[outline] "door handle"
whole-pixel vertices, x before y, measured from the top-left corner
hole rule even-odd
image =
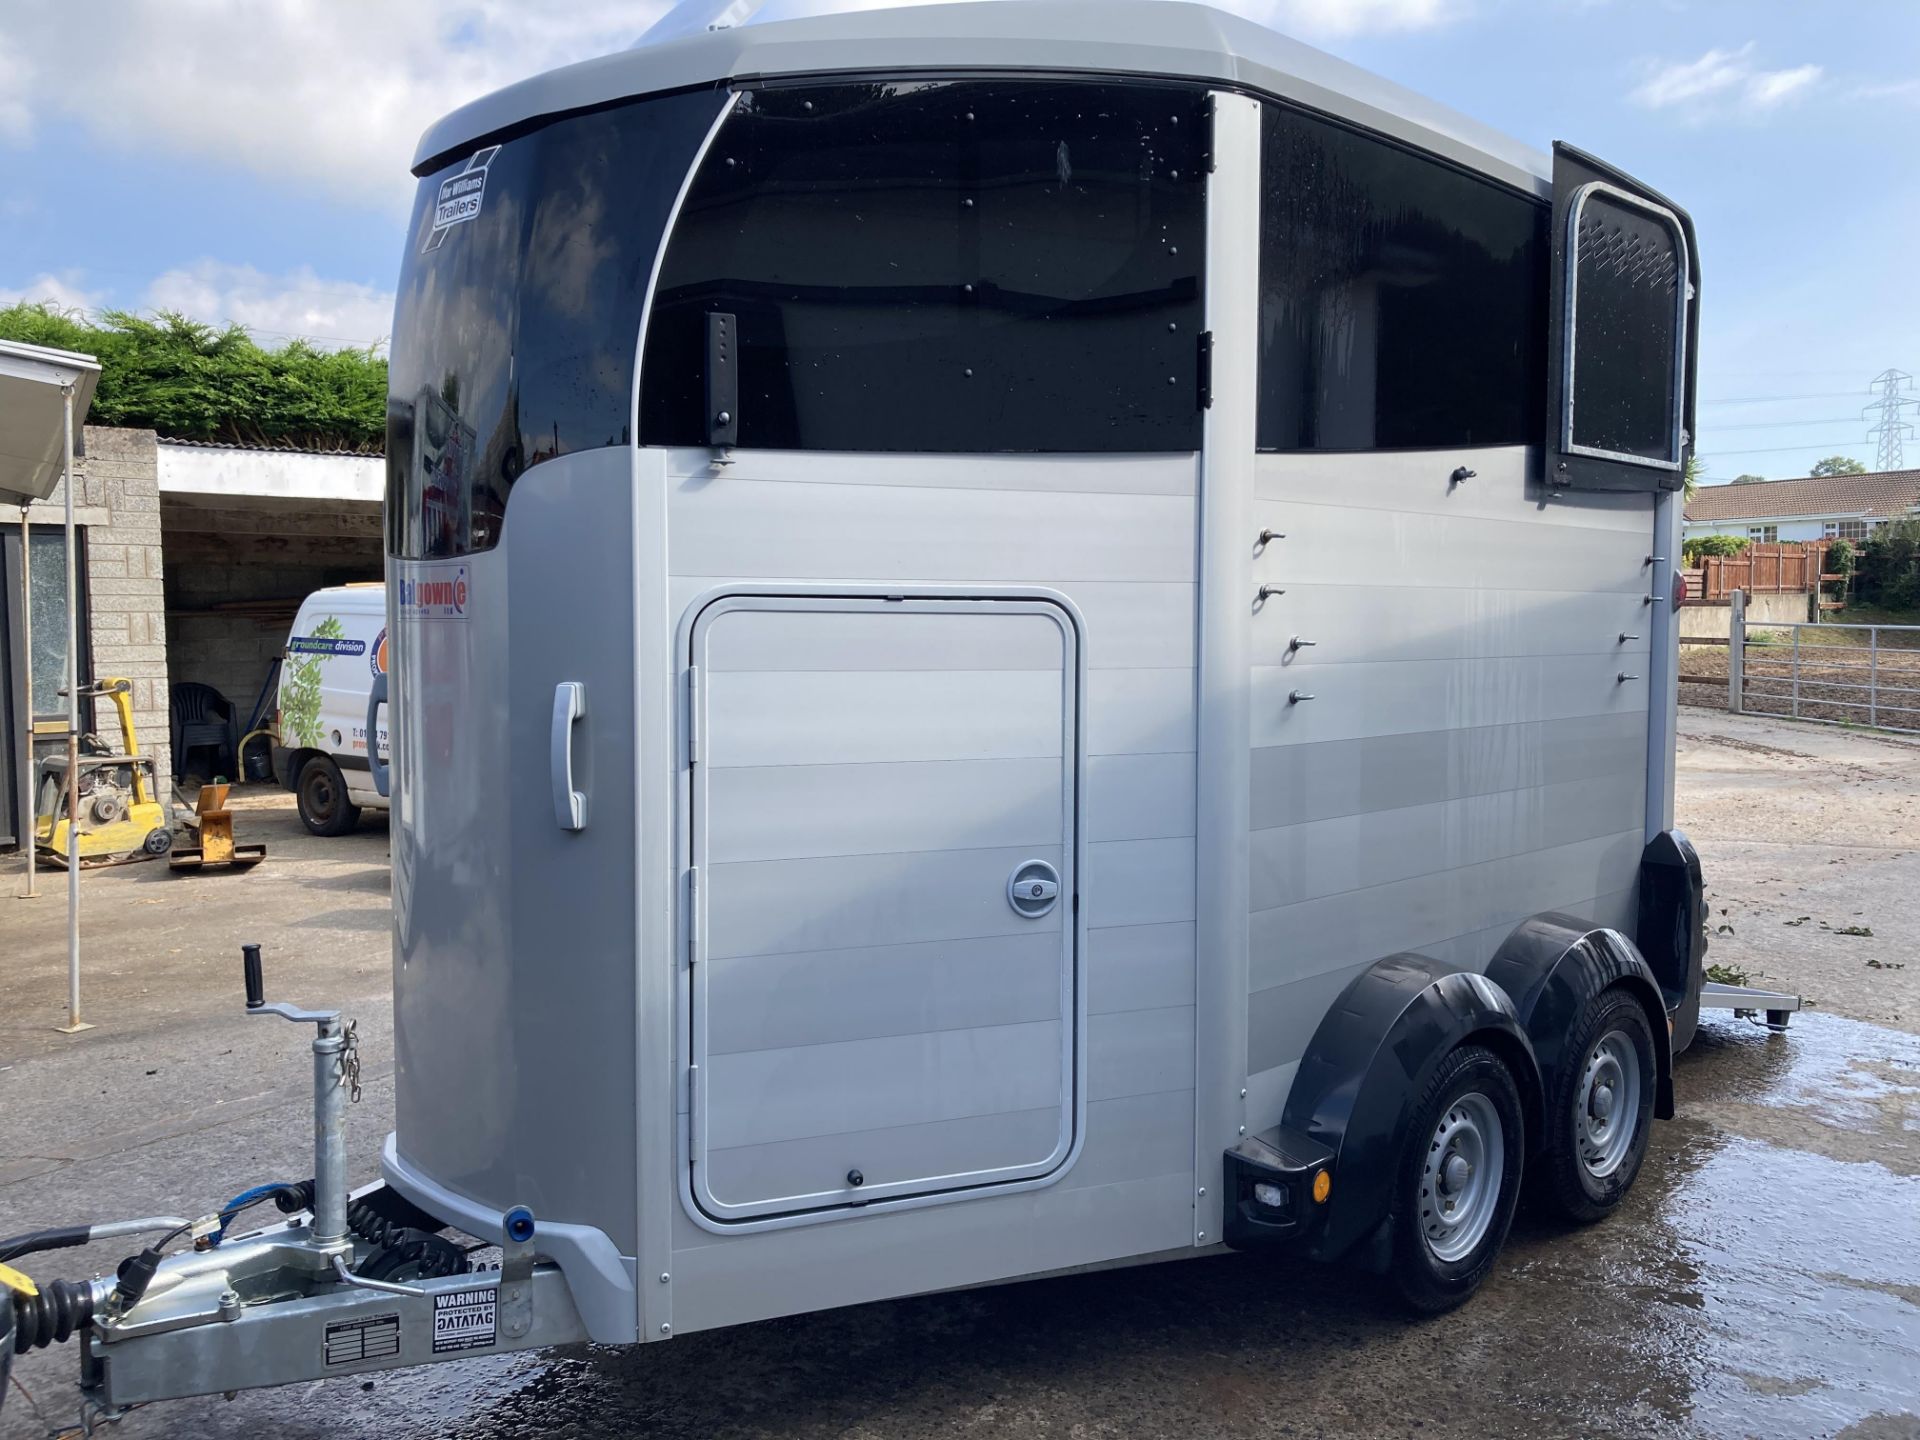
[[[556,823],[565,831],[583,830],[587,821],[587,795],[573,786],[573,736],[575,723],[586,716],[586,688],[582,682],[561,682],[555,688],[550,741],[550,767]]]
[[[369,693],[365,727],[369,767],[378,795],[388,797],[390,793],[390,768],[388,763],[381,760],[379,753],[377,723],[379,710],[389,700],[389,673],[382,671],[373,677]]]

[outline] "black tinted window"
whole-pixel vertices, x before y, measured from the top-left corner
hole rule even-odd
[[[1573,232],[1573,332],[1569,442],[1574,447],[1651,460],[1677,462],[1678,350],[1682,256],[1676,232],[1664,218],[1605,194],[1588,192],[1581,199]]]
[[[1165,86],[998,81],[849,84],[745,92],[702,166],[667,250],[641,376],[643,443],[705,445],[707,316],[737,316],[738,444],[759,448],[921,452],[1181,450],[1198,449],[1197,354],[1204,219],[1204,99],[1195,91]]]
[[[571,118],[461,158],[421,181],[400,280],[391,357],[388,442],[390,550],[401,558],[434,558],[490,548],[497,541],[511,485],[526,468],[570,451],[630,443],[633,373],[642,305],[668,213],[724,97],[712,91],[665,97]]]
[[[1263,125],[1259,448],[1266,450],[1352,450],[1536,443],[1543,438],[1548,210],[1540,202],[1385,143],[1283,107],[1268,106]]]

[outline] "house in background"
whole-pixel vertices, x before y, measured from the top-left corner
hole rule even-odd
[[[1904,515],[1920,513],[1920,469],[1701,487],[1685,507],[1684,539],[1725,533],[1764,543],[1845,539],[1859,545],[1877,526]]]

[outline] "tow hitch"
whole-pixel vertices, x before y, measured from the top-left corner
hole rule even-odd
[[[507,1211],[499,1234],[464,1245],[442,1233],[445,1225],[381,1183],[348,1193],[347,1108],[360,1097],[356,1028],[339,1013],[266,1000],[260,946],[243,946],[246,1012],[313,1026],[313,1179],[257,1185],[197,1220],[166,1216],[38,1231],[0,1241],[0,1359],[80,1337],[83,1429],[147,1401],[237,1390],[583,1340],[588,1335],[560,1269],[538,1261],[539,1226],[525,1206]],[[111,1277],[35,1284],[10,1264],[33,1254],[146,1232],[160,1237],[122,1262]],[[245,1235],[228,1237],[233,1220],[269,1200],[292,1219]],[[472,1275],[470,1254],[499,1245],[499,1271]],[[165,1253],[183,1239],[193,1248]]]

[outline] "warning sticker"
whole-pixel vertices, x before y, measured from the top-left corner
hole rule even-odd
[[[396,1313],[332,1323],[325,1327],[323,1342],[323,1360],[327,1367],[356,1364],[397,1356],[400,1350],[400,1316]]]
[[[497,1288],[486,1288],[438,1294],[434,1298],[434,1317],[433,1352],[438,1353],[490,1347],[495,1343],[497,1331]]]

